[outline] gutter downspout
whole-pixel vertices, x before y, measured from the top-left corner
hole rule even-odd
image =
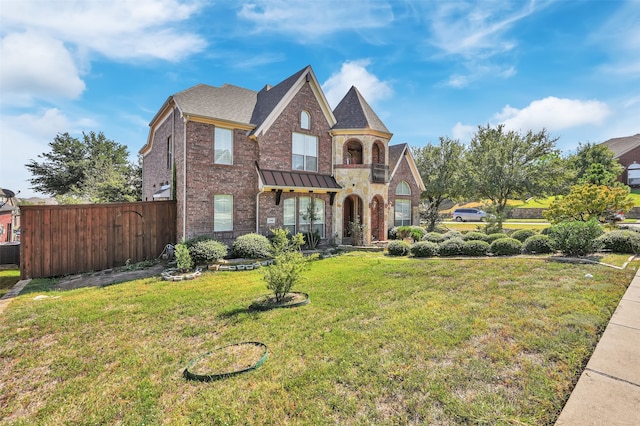
[[[184,124],[183,129],[183,218],[182,241],[186,240],[186,199],[187,201],[186,192],[186,185],[187,169],[186,171],[187,163],[186,159],[187,153],[187,146],[186,142],[187,132],[187,124],[189,120],[189,116],[184,116],[183,121]]]
[[[260,221],[259,214],[259,198],[262,193],[264,193],[264,187],[262,184],[260,176],[259,169],[256,162],[256,172],[258,176],[259,190],[256,195],[256,233],[259,234],[259,219]]]

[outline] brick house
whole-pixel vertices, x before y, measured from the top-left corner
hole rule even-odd
[[[418,206],[420,194],[425,188],[407,144],[388,146],[392,135],[356,88],[352,87],[332,112],[311,67],[307,66],[273,87],[268,85],[258,92],[227,84],[217,87],[200,84],[170,96],[152,119],[147,142],[140,151],[143,157],[143,200],[177,199],[178,241],[205,234],[228,243],[240,235],[253,232],[268,235],[272,228],[285,227],[294,232],[306,232],[309,227],[309,205],[314,204],[316,215],[314,227],[324,241],[335,240],[339,243],[351,243],[349,223],[357,221],[365,225],[364,241],[386,240],[388,228],[397,224],[418,224]]]
[[[608,140],[602,143],[610,148],[616,158],[625,169],[618,178],[619,181],[631,187],[640,187],[640,133],[633,136],[614,138]]]

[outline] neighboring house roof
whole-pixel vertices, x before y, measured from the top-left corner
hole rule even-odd
[[[218,87],[200,84],[175,94],[173,98],[183,115],[190,116],[209,117],[227,121],[246,124],[250,124],[252,116],[258,95],[255,91],[228,84]]]
[[[390,134],[387,128],[360,93],[355,86],[352,86],[348,92],[333,111],[337,121],[333,129],[369,129]]]
[[[608,146],[614,154],[614,158],[618,158],[630,151],[640,146],[640,134],[636,134],[636,135],[624,137],[610,139],[602,143],[603,144]]]
[[[305,172],[268,170],[260,169],[259,172],[261,182],[263,187],[268,187],[278,189],[314,189],[332,191],[343,189],[332,176]]]
[[[403,143],[401,144],[393,145],[389,146],[389,167],[391,171],[389,178],[390,181],[397,171],[403,157],[406,158],[413,176],[421,191],[425,191],[426,187],[422,179],[407,143]]]

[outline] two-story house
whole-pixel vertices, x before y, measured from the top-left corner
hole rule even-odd
[[[285,227],[294,232],[306,232],[310,227],[309,204],[315,207],[314,227],[325,241],[334,239],[339,243],[351,243],[350,221],[364,224],[364,241],[385,240],[388,228],[395,225],[417,224],[419,198],[424,186],[407,144],[388,146],[392,135],[356,88],[352,87],[335,109],[331,109],[311,67],[307,66],[273,87],[268,85],[258,92],[227,84],[217,87],[200,84],[170,96],[151,121],[148,141],[139,152],[143,155],[143,200],[175,199],[177,203],[178,240],[207,235],[228,243],[240,235],[255,232],[268,235],[272,228]]]

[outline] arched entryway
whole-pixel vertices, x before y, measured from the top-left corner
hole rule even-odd
[[[371,237],[372,241],[382,241],[386,240],[385,236],[384,207],[384,200],[380,195],[376,195],[372,200],[370,205],[371,209]]]
[[[354,243],[350,223],[353,222],[357,222],[361,224],[363,219],[362,210],[362,201],[359,196],[351,194],[343,201],[343,243],[350,244]]]

